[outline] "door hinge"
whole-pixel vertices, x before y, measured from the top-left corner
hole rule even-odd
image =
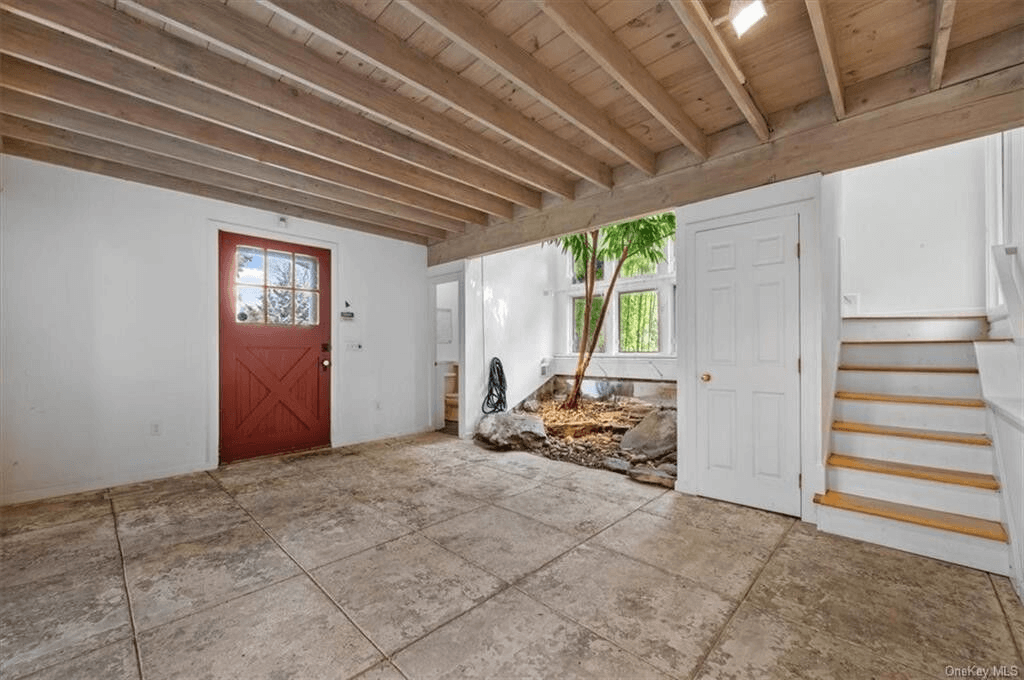
[[[796,257],[799,258],[801,253],[800,242],[796,242]]]
[[[802,489],[802,473],[799,473],[798,476],[798,488],[801,489]]]
[[[802,365],[801,358],[798,357],[797,364],[798,375],[800,372],[801,374]]]

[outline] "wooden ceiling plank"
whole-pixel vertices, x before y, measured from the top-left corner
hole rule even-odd
[[[956,5],[956,0],[936,0],[935,21],[930,57],[931,68],[929,85],[931,90],[935,90],[941,87]]]
[[[273,0],[273,6],[293,19],[338,42],[389,73],[426,91],[453,107],[522,144],[533,151],[578,175],[607,188],[611,187],[611,168],[580,152],[577,148],[543,129],[514,109],[435,62],[427,59],[394,36],[348,6],[321,0]]]
[[[353,217],[343,204],[221,171],[201,165],[154,153],[132,146],[128,146],[56,127],[5,114],[0,114],[0,131],[4,136],[74,152],[184,179],[189,179],[205,184],[312,209],[363,225],[371,223]],[[394,231],[402,231],[430,238],[443,238],[447,233],[436,228],[408,223],[399,228],[396,223],[384,226]]]
[[[294,194],[307,194],[307,205],[343,217],[431,237],[442,237],[447,231],[409,220],[387,215],[334,200],[330,195],[331,185],[314,179],[157,132],[8,89],[0,89],[0,112],[25,120],[176,159],[201,167],[238,176],[249,181],[260,182]],[[452,230],[456,233],[464,232],[464,228]]]
[[[489,24],[478,14],[464,5],[450,0],[406,0],[405,6],[429,24],[471,52],[502,75],[545,103],[631,164],[651,175],[655,169],[654,154],[571,88],[567,83],[552,74],[550,70],[500,31]]]
[[[178,101],[187,102],[193,112],[208,115],[215,111],[225,120],[244,121],[248,130],[268,131],[267,136],[291,135],[297,147],[327,154],[333,160],[395,182],[507,218],[512,215],[512,202],[489,191],[508,193],[530,207],[539,207],[540,194],[511,180],[405,136],[315,96],[307,94],[245,66],[95,2],[64,2],[60,0],[2,0],[0,6],[17,13],[21,25],[27,23],[23,16],[77,36],[39,47],[38,51],[75,53],[79,39],[100,48],[112,49],[126,56],[93,52],[89,65],[105,64],[114,80],[126,68],[115,65],[118,59],[141,61],[135,69],[147,63],[182,78],[171,86]],[[216,92],[202,92],[203,88],[213,88]]]
[[[638,59],[618,39],[611,29],[584,4],[567,3],[556,0],[538,0],[544,11],[673,135],[702,159],[707,158],[707,141],[705,135],[685,113],[680,103],[676,102]]]
[[[264,210],[273,213],[285,215],[423,245],[427,245],[431,240],[422,236],[388,229],[369,224],[362,224],[343,220],[326,213],[274,200],[208,185],[192,180],[174,177],[68,151],[4,137],[2,153],[10,155],[147,185]]]
[[[38,63],[185,112],[294,149],[318,156],[351,170],[345,180],[349,186],[410,205],[424,208],[464,220],[486,223],[484,211],[469,205],[438,196],[415,185],[422,185],[437,189],[439,183],[460,192],[465,185],[435,178],[423,183],[424,174],[414,167],[380,155],[284,117],[211,90],[12,14],[0,13],[3,39],[0,43],[0,52]],[[507,213],[503,205],[499,211]]]
[[[327,198],[384,214],[456,232],[464,230],[464,223],[423,209],[406,205],[353,189],[339,182],[338,173],[345,174],[348,170],[316,157],[300,154],[257,138],[249,137],[239,132],[64,75],[3,55],[0,59],[0,69],[4,74],[4,92],[17,92],[68,105],[73,108],[130,123],[143,128],[164,133],[182,140],[189,140],[263,167],[268,171],[281,170],[295,176],[295,182],[305,184],[307,191],[315,190]]]
[[[746,79],[728,48],[719,34],[701,0],[668,0],[670,4],[720,80],[725,87],[744,116],[759,138],[763,141],[769,140],[770,132],[767,123],[745,86]]]
[[[769,143],[749,143],[740,149],[715,157],[714,162],[681,167],[629,185],[619,185],[614,192],[601,192],[474,233],[450,238],[428,249],[429,265],[517,247],[731,193],[816,172],[833,172],[1024,125],[1024,109],[1020,105],[1024,92],[1024,64],[1017,65],[955,85],[925,93],[888,106],[775,138]]]
[[[346,104],[383,118],[389,122],[420,135],[456,154],[533,186],[572,199],[573,183],[557,173],[548,171],[520,154],[510,152],[500,145],[465,133],[464,129],[455,122],[423,105],[344,68],[297,43],[285,40],[264,25],[232,11],[216,0],[195,0],[187,4],[172,0],[131,0],[168,20],[180,24],[269,68],[276,69],[308,87],[342,99]]]
[[[836,54],[833,33],[823,5],[824,0],[805,0],[806,5],[812,28],[837,119],[843,119],[846,115],[846,109],[841,75]]]

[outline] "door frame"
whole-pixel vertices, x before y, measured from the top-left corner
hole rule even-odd
[[[207,256],[206,272],[208,293],[206,315],[211,332],[207,342],[208,354],[208,397],[209,409],[207,417],[207,463],[210,468],[216,468],[220,463],[220,390],[219,273],[219,232],[224,231],[249,236],[305,245],[330,251],[331,262],[330,273],[331,280],[330,339],[332,350],[330,397],[330,441],[332,447],[337,445],[339,425],[335,415],[340,396],[341,378],[339,372],[341,362],[337,360],[338,334],[338,325],[335,321],[338,317],[340,294],[340,263],[338,259],[338,243],[294,232],[287,228],[278,230],[255,227],[211,218],[206,220],[207,230],[206,238]]]
[[[678,476],[675,487],[678,492],[696,495],[699,454],[695,426],[697,408],[698,370],[694,340],[697,336],[695,243],[698,232],[728,225],[729,221],[739,217],[773,217],[797,214],[799,222],[800,257],[797,264],[799,272],[799,340],[801,363],[800,386],[800,425],[801,519],[812,522],[816,520],[815,494],[825,491],[826,434],[822,426],[822,337],[821,188],[821,174],[815,174],[693,204],[677,209],[677,236],[676,240],[677,276],[676,316],[679,328],[677,389],[679,401],[678,416]]]
[[[470,435],[465,431],[467,415],[465,393],[466,395],[465,297],[465,260],[459,260],[454,262],[428,268],[427,275],[429,315],[430,320],[435,319],[436,302],[436,285],[445,283],[458,282],[458,310],[459,326],[456,330],[459,344],[458,358],[459,422],[459,437],[464,438]],[[443,421],[435,427],[434,419],[436,402],[439,393],[439,385],[437,381],[437,350],[436,335],[432,334],[431,340],[432,348],[430,353],[432,365],[428,382],[428,402],[432,429],[444,427]],[[434,324],[430,323],[430,329],[434,331]]]

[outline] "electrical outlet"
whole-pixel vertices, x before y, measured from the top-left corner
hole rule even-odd
[[[363,346],[360,342],[354,341],[347,342],[345,347],[346,351],[354,352],[358,352],[363,351]]]
[[[161,421],[152,421],[149,425],[149,436],[156,437],[161,436],[163,430]]]

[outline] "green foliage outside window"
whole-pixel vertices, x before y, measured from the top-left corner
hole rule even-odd
[[[580,345],[586,302],[585,298],[579,297],[573,299],[573,348],[578,348]],[[599,318],[603,301],[603,296],[596,296],[591,310],[590,336],[588,339],[588,346],[593,339],[593,335],[598,329]],[[604,333],[602,332],[599,336],[595,351],[600,352],[604,352],[606,347]]]
[[[625,293],[619,295],[619,352],[659,352],[658,294],[654,290]]]

